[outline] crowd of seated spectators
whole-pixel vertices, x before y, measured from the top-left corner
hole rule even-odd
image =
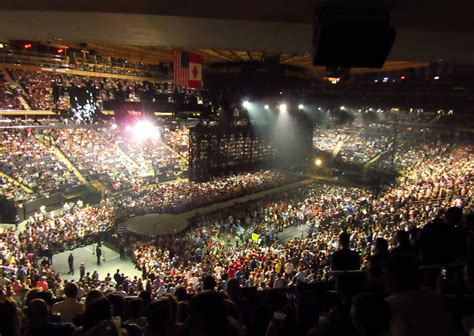
[[[17,88],[12,88],[3,77],[0,72],[0,110],[23,110],[24,108],[21,103],[19,99],[20,94]]]
[[[387,134],[386,136],[380,135],[374,135],[369,133],[365,133],[362,129],[358,129],[349,127],[325,128],[318,127],[314,129],[313,142],[313,147],[319,150],[333,154],[339,142],[343,143],[338,152],[338,157],[345,161],[361,163],[365,163],[379,155],[389,150],[389,143],[391,135]]]
[[[21,85],[25,93],[25,97],[29,105],[32,110],[51,110],[55,107],[53,96],[53,83],[55,80],[55,76],[49,72],[43,71],[29,71],[16,69],[11,71],[12,77],[19,85]]]
[[[80,201],[73,203],[65,203],[61,211],[49,213],[42,208],[35,212],[26,222],[25,229],[20,232],[18,236],[19,242],[22,250],[32,253],[36,252],[39,256],[55,253],[85,245],[95,242],[101,234],[112,230],[115,218],[114,211],[112,208],[106,206],[106,202],[102,201],[98,206],[85,205]]]
[[[79,170],[89,181],[100,180],[106,183],[114,190],[130,188],[137,182],[140,177],[140,168],[134,165],[130,162],[122,155],[117,146],[110,142],[102,128],[63,128],[55,129],[45,130],[45,134],[51,139],[53,145],[59,148],[76,166]]]
[[[79,182],[74,174],[67,169],[63,163],[59,161],[52,148],[39,141],[35,137],[36,133],[31,129],[2,129],[0,136],[1,141],[0,154],[1,171],[31,189],[31,193],[26,192],[20,188],[16,188],[18,192],[5,191],[17,201],[23,201],[31,199],[38,195],[47,196],[59,191],[63,191],[71,187],[77,186]],[[0,186],[2,190],[14,189],[14,184],[8,183],[4,178]]]
[[[73,87],[78,88],[88,88],[93,95],[95,103],[99,111],[103,110],[106,102],[115,100],[125,102],[140,102],[146,100],[152,102],[159,100],[165,102],[172,102],[174,94],[194,96],[200,96],[199,92],[192,91],[166,83],[158,83],[146,81],[138,79],[124,79],[95,76],[85,76],[73,74],[69,74],[52,71],[9,69],[13,79],[24,89],[25,97],[32,110],[55,110],[66,111],[71,109],[71,94],[68,90]],[[16,102],[15,97],[12,91],[5,90],[5,102],[9,105]]]
[[[319,126],[314,128],[313,137],[313,147],[318,150],[330,154],[334,153],[339,142],[341,144],[336,157],[339,160],[359,164],[369,164],[375,167],[386,169],[390,169],[403,170],[415,163],[427,148],[439,146],[440,142],[440,133],[431,132],[429,129],[420,129],[414,130],[409,127],[397,129],[395,134],[394,126],[385,124],[371,124],[364,126],[357,124],[341,126],[337,125],[326,127]]]
[[[164,125],[156,127],[156,137],[152,137],[143,141],[135,138],[135,136],[125,129],[118,128],[114,130],[109,130],[110,137],[110,141],[116,143],[140,168],[144,176],[151,175],[166,180],[184,177],[187,170],[189,157],[189,129],[185,127],[179,127],[173,128]]]
[[[292,182],[298,179],[294,174],[286,174],[281,172],[264,170],[251,173],[241,173],[225,177],[215,178],[208,182],[198,182],[176,181],[168,183],[154,184],[144,184],[138,185],[132,189],[120,194],[115,200],[118,208],[118,215],[123,216],[134,214],[155,212],[162,213],[179,213],[188,210],[197,208],[211,204],[273,188],[282,184]]]

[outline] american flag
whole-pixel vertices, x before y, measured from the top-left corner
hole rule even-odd
[[[183,86],[187,87],[189,79],[189,64],[188,53],[183,53],[174,49],[173,65],[174,65],[173,77],[173,81],[175,85],[179,86]]]

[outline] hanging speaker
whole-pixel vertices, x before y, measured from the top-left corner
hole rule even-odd
[[[313,33],[313,65],[318,66],[359,68],[357,67],[374,68],[381,68],[386,60],[395,39],[396,33],[393,27],[390,23],[390,18],[388,12],[379,10],[343,9],[324,8],[317,11],[314,18]]]

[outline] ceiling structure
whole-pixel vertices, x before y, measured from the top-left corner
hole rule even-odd
[[[145,61],[171,61],[173,47],[203,55],[205,63],[257,61],[268,55],[280,55],[281,63],[303,67],[316,74],[321,72],[323,68],[313,68],[311,64],[312,33],[312,17],[315,8],[323,6],[364,7],[384,8],[390,10],[392,22],[397,31],[397,37],[383,71],[397,70],[442,61],[451,63],[474,64],[474,21],[472,17],[474,2],[470,0],[452,0],[448,3],[436,0],[430,2],[406,0],[360,0],[356,2],[347,0],[301,0],[291,2],[287,0],[242,0],[238,2],[215,0],[184,0],[176,1],[154,0],[90,0],[72,1],[0,0],[0,39],[32,40],[75,45],[86,42],[89,48],[108,55],[132,59],[136,57]]]
[[[266,57],[278,55],[281,63],[287,65],[301,67],[317,77],[325,73],[325,67],[313,67],[311,61],[311,53],[298,54],[280,53],[268,53],[257,51],[247,51],[219,50],[194,48],[179,48],[181,50],[197,54],[202,56],[205,64],[209,64],[227,62],[261,62]],[[162,62],[171,62],[173,58],[173,48],[169,47],[155,47],[124,45],[109,45],[88,43],[86,49],[95,51],[102,55],[125,59],[133,61],[155,64]],[[371,71],[398,71],[409,68],[423,67],[428,64],[424,62],[398,61],[388,60],[382,69],[353,69],[352,73],[365,73]],[[55,46],[64,48],[82,48],[78,43],[54,43]]]

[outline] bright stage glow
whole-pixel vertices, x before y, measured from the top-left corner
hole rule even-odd
[[[314,162],[315,166],[319,167],[320,166],[322,165],[322,160],[318,158],[316,158]]]
[[[113,130],[117,129],[118,125],[117,127],[117,124],[113,123],[111,126],[112,131]]]
[[[280,112],[286,112],[287,110],[287,105],[283,103],[279,105],[279,108]]]
[[[269,105],[265,105],[264,108],[265,110],[269,110]]]
[[[298,107],[299,110],[303,110],[304,109],[304,105],[303,104],[299,104]]]
[[[340,106],[340,110],[345,110],[345,106]]]
[[[158,138],[159,134],[158,130],[155,125],[151,122],[147,120],[141,120],[137,122],[136,122],[132,130],[133,134],[133,138],[138,141],[144,141],[150,139],[154,139]]]
[[[245,100],[244,100],[242,104],[243,107],[247,109],[250,108],[251,104],[249,101]]]

